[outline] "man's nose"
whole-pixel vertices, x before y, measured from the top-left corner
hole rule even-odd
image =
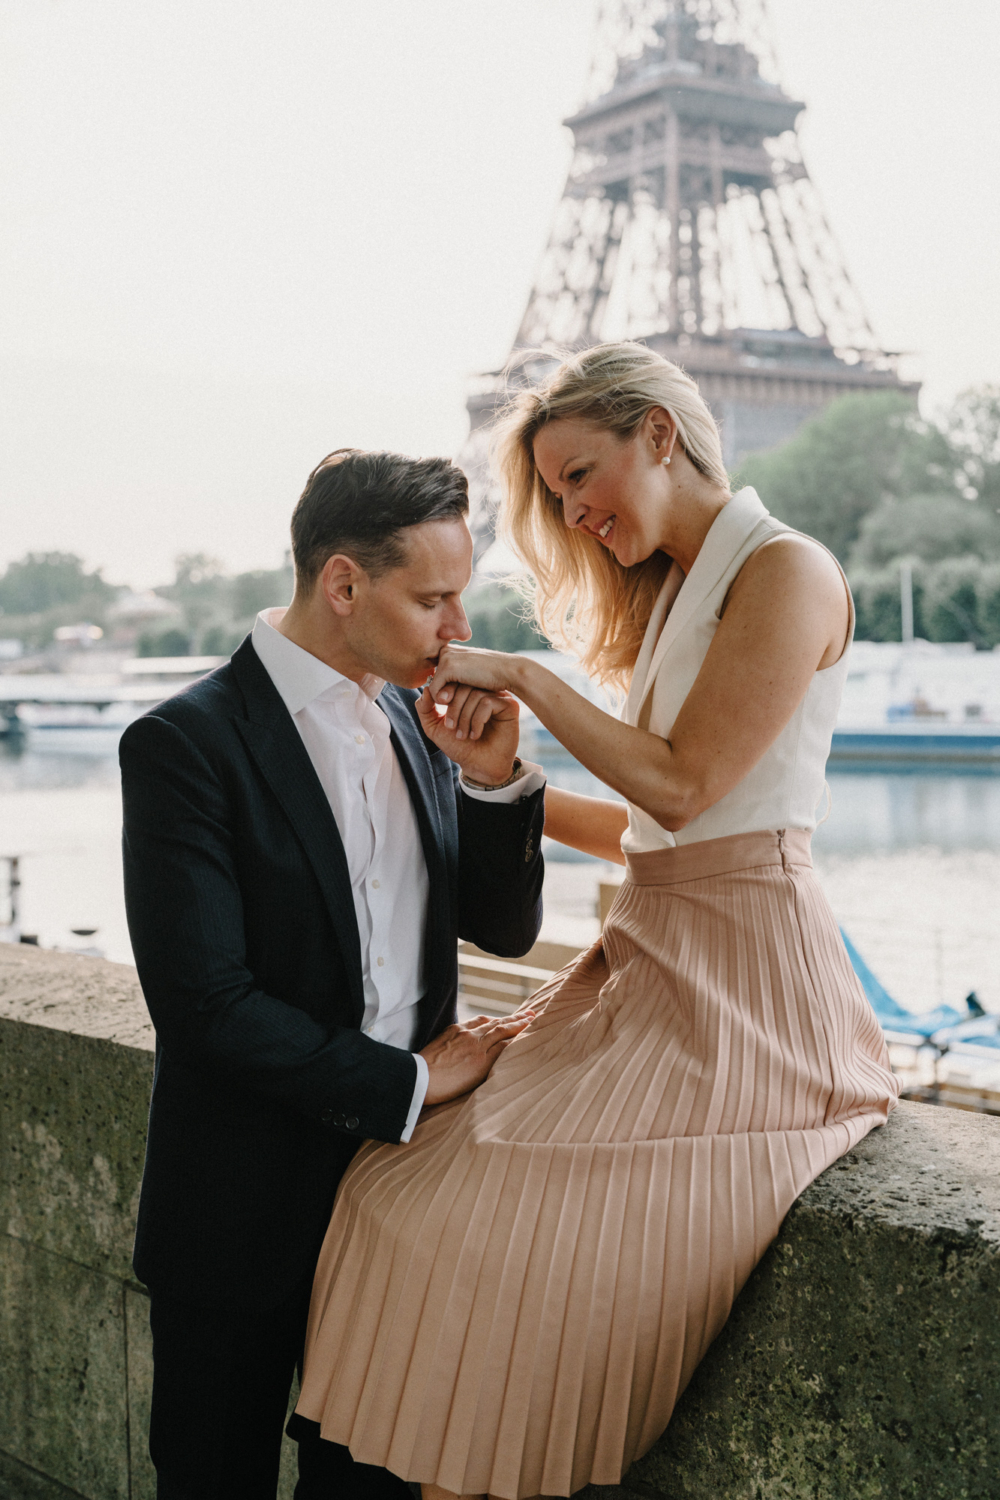
[[[464,608],[459,605],[447,625],[446,630],[443,634],[446,640],[457,640],[461,642],[469,640],[472,634]]]

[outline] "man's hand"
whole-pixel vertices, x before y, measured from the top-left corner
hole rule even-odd
[[[417,703],[418,716],[426,736],[474,780],[495,784],[505,782],[511,774],[519,738],[519,703],[505,692],[488,692],[459,686],[455,691],[456,703],[449,704],[445,713],[437,707],[427,687]]]
[[[455,1099],[477,1087],[485,1080],[503,1049],[524,1030],[533,1018],[533,1013],[521,1011],[517,1016],[504,1019],[477,1017],[473,1021],[451,1025],[420,1052],[428,1066],[429,1082],[424,1103],[429,1106]]]

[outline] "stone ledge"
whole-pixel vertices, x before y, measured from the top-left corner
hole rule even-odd
[[[1000,1500],[1000,1119],[904,1103],[888,1122],[819,1178],[797,1202],[685,1394],[664,1437],[617,1487],[590,1487],[579,1500],[986,1500]],[[148,1332],[128,1261],[151,1075],[152,1032],[133,969],[75,956],[0,946],[0,1223],[8,1260],[17,1260],[37,1305],[11,1304],[8,1339],[0,1337],[0,1386],[28,1411],[33,1363],[41,1363],[52,1394],[66,1390],[64,1449],[49,1458],[12,1431],[18,1460],[0,1455],[0,1496],[39,1500],[77,1494],[85,1473],[102,1477],[85,1487],[87,1500],[152,1500],[154,1484],[141,1439],[148,1399]],[[86,1398],[96,1410],[130,1410],[128,1452],[110,1429],[102,1442],[68,1420],[79,1386],[68,1376],[87,1359],[87,1333],[75,1315],[87,1297],[99,1300],[115,1282],[120,1288],[123,1336],[111,1325]],[[25,1331],[59,1327],[58,1358],[23,1348]],[[281,1493],[291,1495],[288,1454]]]
[[[36,948],[30,945],[0,944],[0,1018],[107,1041],[150,1052],[154,1050],[155,1036],[134,967]]]

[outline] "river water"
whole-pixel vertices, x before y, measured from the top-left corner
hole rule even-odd
[[[1000,771],[924,767],[907,773],[833,763],[830,770],[831,813],[813,839],[817,869],[837,917],[890,992],[905,1006],[919,1011],[942,1002],[955,1003],[974,988],[988,1009],[1000,1012]],[[123,903],[120,857],[121,800],[117,764],[117,732],[111,729],[51,730],[34,731],[20,749],[0,740],[0,855],[21,855],[23,928],[47,946],[78,947],[96,945],[115,961],[132,961]],[[601,878],[619,878],[618,870],[550,846],[547,850],[545,938],[582,946],[598,935],[597,888]],[[600,794],[600,785],[577,763],[550,751],[542,753],[553,784]],[[0,923],[6,920],[3,870],[0,866]],[[95,937],[73,936],[72,928],[97,928]]]

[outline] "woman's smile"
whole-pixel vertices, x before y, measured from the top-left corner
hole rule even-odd
[[[581,517],[575,524],[578,528],[585,531],[606,545],[610,545],[610,539],[613,534],[618,518],[616,512],[606,516],[604,520],[597,524]]]

